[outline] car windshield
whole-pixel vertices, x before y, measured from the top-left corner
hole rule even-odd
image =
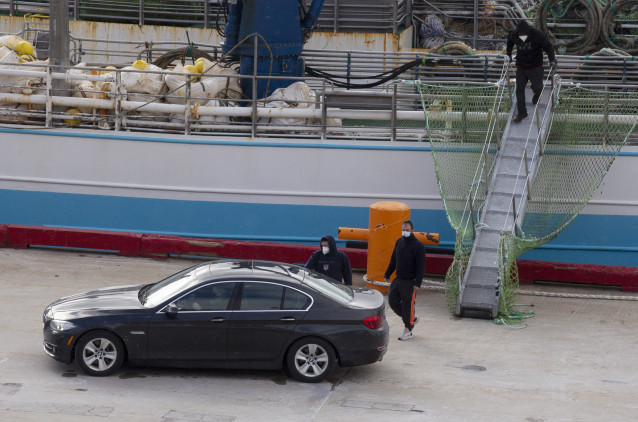
[[[197,267],[198,266],[189,268],[171,276],[157,283],[143,287],[140,291],[139,298],[143,306],[150,308],[160,305],[172,297],[177,293],[185,289],[197,281]]]
[[[321,274],[311,271],[307,271],[303,281],[304,284],[313,289],[333,299],[343,303],[348,303],[352,301],[354,297],[354,294],[351,288],[328,278]]]

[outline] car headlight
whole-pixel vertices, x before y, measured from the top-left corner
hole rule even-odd
[[[49,308],[46,308],[43,314],[43,322],[45,322],[53,319],[53,313],[52,308],[48,307]]]
[[[70,330],[76,327],[76,325],[68,321],[57,320],[53,320],[50,322],[50,326],[52,330],[62,332],[60,331],[65,331]]]

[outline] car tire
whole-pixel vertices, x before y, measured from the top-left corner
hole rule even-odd
[[[114,334],[107,331],[100,330],[87,333],[79,339],[75,349],[75,357],[81,369],[90,376],[107,376],[112,374],[120,368],[124,360],[125,351],[122,341]]]
[[[336,365],[336,356],[334,348],[325,340],[318,338],[311,337],[298,340],[292,344],[287,353],[287,367],[292,376],[299,381],[312,383],[322,381],[332,373]]]

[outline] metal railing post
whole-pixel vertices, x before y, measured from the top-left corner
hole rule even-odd
[[[393,3],[393,26],[392,31],[393,29],[393,34],[397,34],[398,32],[398,21],[397,23],[398,17],[398,0],[394,0]]]
[[[116,73],[116,80],[115,103],[115,131],[120,131],[122,126],[121,105],[122,98],[121,97],[121,71],[117,70]]]
[[[79,20],[80,16],[80,0],[74,0],[74,20]]]
[[[347,70],[346,68],[347,74],[347,81],[348,87],[345,89],[349,90],[350,81],[351,63],[351,53],[352,52],[348,51],[347,56]]]
[[[472,46],[475,50],[477,48],[478,32],[478,16],[479,2],[478,0],[474,0],[474,18],[473,39]]]
[[[139,24],[140,26],[144,25],[144,0],[139,0],[139,13],[138,18]]]
[[[257,89],[258,83],[257,79],[258,65],[258,39],[256,34],[254,37],[254,60],[252,80],[252,90],[253,88],[252,97],[252,128],[251,132],[254,139],[257,135],[257,119],[258,121],[257,112]]]
[[[322,78],[322,91],[321,114],[321,141],[325,141],[326,137],[327,121],[327,115],[326,92],[326,80]]]
[[[485,192],[486,198],[488,194],[489,182],[488,178],[487,161],[487,152],[484,148],[483,155],[483,171],[485,187]]]
[[[541,133],[541,122],[539,116],[538,105],[536,105],[535,108],[535,114],[537,129],[539,137]]]
[[[204,0],[204,28],[209,29],[210,27],[210,4],[209,0]]]
[[[52,68],[49,66],[47,66],[46,71],[47,71],[46,84],[46,102],[45,111],[46,115],[45,120],[45,125],[47,128],[52,126],[52,103],[51,92],[53,87],[52,78]]]
[[[603,123],[604,131],[604,144],[608,143],[609,129],[609,94],[608,89],[609,88],[605,87],[605,91],[604,112],[604,119]]]
[[[517,223],[517,215],[515,201],[515,196],[512,196],[512,200],[513,220],[513,224],[514,232],[517,237],[519,236],[519,233]]]
[[[499,120],[500,120],[499,116],[500,110],[500,102],[498,102],[496,107],[495,114],[495,123],[496,137],[497,149],[500,150],[501,145],[500,124]]]
[[[335,33],[339,32],[339,16],[338,12],[339,6],[339,2],[340,1],[336,0],[334,2],[334,18],[333,22],[334,22],[333,26],[334,32]]]
[[[531,198],[530,192],[529,177],[529,169],[528,162],[527,149],[524,149],[524,157],[523,157],[525,165],[526,179],[527,199],[530,200]]]
[[[190,135],[190,131],[191,99],[191,77],[189,73],[186,77],[185,96],[184,127],[184,131],[185,135]]]
[[[394,84],[392,97],[391,104],[391,140],[393,143],[396,139],[397,114],[397,109],[396,111],[397,103],[397,84]]]
[[[476,232],[474,215],[473,204],[473,198],[471,193],[470,191],[469,197],[470,217],[471,218],[472,230],[473,240],[477,239],[476,238]]]

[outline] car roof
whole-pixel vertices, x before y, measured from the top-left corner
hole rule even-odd
[[[290,282],[301,283],[305,276],[305,269],[297,265],[271,261],[249,260],[221,260],[217,261],[212,261],[203,265],[208,267],[209,274],[212,278],[217,279],[244,277],[252,279],[271,279],[284,280]]]

